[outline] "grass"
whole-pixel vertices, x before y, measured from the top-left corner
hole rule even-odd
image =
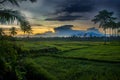
[[[79,58],[79,57],[83,58],[94,59],[104,60],[108,60],[113,61],[111,60],[116,61],[120,61],[120,49],[119,51],[120,47],[120,46],[116,46],[104,45],[100,45],[96,46],[91,46],[84,48],[76,50],[71,50],[73,51],[66,52],[61,55],[69,57],[74,57]]]
[[[49,73],[38,64],[33,61],[32,59],[28,58],[24,60],[24,64],[27,72],[26,71],[27,75],[26,73],[27,80],[56,80],[56,77],[51,75],[50,73]]]
[[[72,42],[68,41],[69,42],[61,41],[50,41],[52,42],[47,41],[43,41],[39,42],[39,41],[37,42],[20,42],[18,43],[22,43],[23,48],[25,49],[32,50],[30,49],[36,50],[43,49],[47,47],[55,47],[61,51],[62,52],[58,52],[60,53],[56,55],[58,56],[65,57],[81,58],[92,59],[99,60],[114,61],[120,61],[120,43],[118,42],[111,42],[110,44],[110,41],[107,45],[103,45],[103,42],[86,42],[70,41]]]
[[[69,42],[63,41],[50,41],[52,42],[47,41],[33,42],[30,41],[26,42],[19,42],[19,44],[22,44],[24,49],[31,50],[31,49],[36,50],[42,49],[48,47],[55,47],[61,51],[56,54],[48,53],[48,55],[40,55],[33,57],[31,57],[31,59],[37,66],[36,68],[40,69],[38,68],[40,67],[44,69],[46,74],[51,74],[51,76],[55,76],[56,79],[61,80],[120,80],[120,49],[120,43],[118,42],[110,42],[106,44],[108,45],[103,45],[103,42],[88,42],[68,41]],[[111,63],[107,62],[109,61],[113,62]],[[37,52],[38,54],[40,53],[38,52]],[[98,62],[101,61],[103,62]],[[118,63],[115,63],[116,62]]]
[[[56,79],[63,80],[120,80],[120,67],[119,69],[120,64],[116,64],[102,63],[88,61],[76,60],[72,59],[68,59],[48,57],[40,56],[42,57],[38,57],[33,59],[36,63],[40,65],[50,73],[55,76],[58,78]]]

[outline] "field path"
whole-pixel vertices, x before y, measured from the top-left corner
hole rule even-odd
[[[47,56],[57,58],[70,59],[82,60],[87,61],[97,62],[102,63],[107,63],[116,64],[120,64],[120,61],[116,61],[104,60],[92,59],[85,58],[77,57],[69,57],[57,55],[40,55],[43,56]]]

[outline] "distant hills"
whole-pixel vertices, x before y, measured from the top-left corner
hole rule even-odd
[[[105,35],[102,33],[96,28],[95,27],[89,28],[86,30],[74,30],[72,29],[73,25],[62,25],[64,26],[60,26],[56,28],[54,28],[55,33],[54,31],[54,33],[50,31],[47,32],[42,34],[37,34],[34,36],[45,37],[69,37],[73,36],[80,37],[101,37]]]

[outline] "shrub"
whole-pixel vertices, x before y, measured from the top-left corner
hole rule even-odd
[[[22,54],[20,54],[22,51],[22,49],[18,46],[12,42],[8,41],[0,41],[0,80],[20,80],[23,78],[20,76],[24,75],[22,73],[24,72],[21,71],[21,67],[20,62],[22,58],[19,56]]]

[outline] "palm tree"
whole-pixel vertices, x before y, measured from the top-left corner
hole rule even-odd
[[[4,44],[4,42],[2,45],[0,44],[3,48],[1,49],[3,49],[1,53],[0,51],[0,55],[4,54],[3,55],[4,56],[0,57],[0,60],[3,66],[0,67],[0,71],[2,72],[0,76],[2,80],[4,80],[5,76],[6,77],[8,78],[5,80],[9,80],[7,79],[12,78],[12,80],[16,79],[19,80],[23,80],[22,75],[23,75],[23,71],[19,71],[22,69],[18,69],[19,63],[17,63],[22,61],[20,59],[19,61],[18,55],[17,53],[19,52],[18,49],[21,51],[21,48],[18,48],[17,46],[13,45],[9,46],[11,45],[8,43]],[[18,11],[10,9],[8,9],[1,7],[1,5],[3,6],[9,3],[10,3],[16,6],[19,6],[20,2],[25,1],[29,1],[33,2],[37,0],[0,0],[0,23],[2,24],[15,23],[13,22],[17,20],[20,24],[21,29],[23,27],[27,27],[29,26],[30,28],[30,24],[29,23],[23,15]],[[3,35],[3,31],[4,30],[0,29],[0,35]],[[8,58],[5,54],[6,54],[8,53],[12,54],[11,53],[13,54],[11,56],[10,54]],[[9,49],[10,52],[3,50],[5,49]],[[3,67],[6,66],[8,67]],[[15,48],[16,46],[17,48]],[[2,69],[4,70],[1,70]]]
[[[115,21],[111,20],[104,25],[107,26],[108,29],[109,27],[112,31],[112,34],[111,34],[113,37],[113,30],[116,29],[117,25],[117,23]]]
[[[37,0],[1,0],[0,3],[1,4],[3,4],[7,2],[11,3],[13,5],[19,6],[20,2],[24,1],[28,1],[35,2]]]
[[[120,22],[117,22],[117,28],[116,26],[117,29],[117,33],[119,37],[120,29]]]
[[[20,23],[20,27],[24,27],[22,26],[27,27],[25,26],[30,25],[28,21],[27,22],[26,18],[21,14],[22,13],[16,10],[8,9],[1,7],[0,8],[0,22],[1,24],[5,24],[12,23],[16,20]],[[2,4],[6,5],[3,3],[7,3],[5,2],[9,3],[8,2],[14,5],[15,6],[19,6],[20,4],[20,2],[25,1],[29,1],[34,2],[37,0],[1,0],[0,2],[0,6]]]
[[[112,20],[115,20],[117,18],[113,17],[112,18],[113,12],[108,12],[107,10],[103,10],[101,11],[100,11],[98,15],[96,15],[92,21],[96,24],[97,23],[99,23],[99,28],[103,28],[103,29],[105,33],[105,40],[104,44],[106,44],[106,28],[107,30],[108,26],[106,26],[106,23]]]
[[[32,27],[28,24],[24,23],[21,25],[21,29],[24,33],[24,36],[26,32],[27,33],[31,31],[32,31],[31,28]]]
[[[8,29],[10,30],[10,34],[13,36],[15,36],[17,34],[16,29],[15,27],[10,28],[12,29]]]
[[[31,30],[27,31],[28,35],[28,39],[30,36],[31,33],[32,35],[32,28]]]
[[[120,29],[118,29],[118,38],[120,35]]]
[[[0,36],[3,36],[5,34],[2,28],[0,28]]]

